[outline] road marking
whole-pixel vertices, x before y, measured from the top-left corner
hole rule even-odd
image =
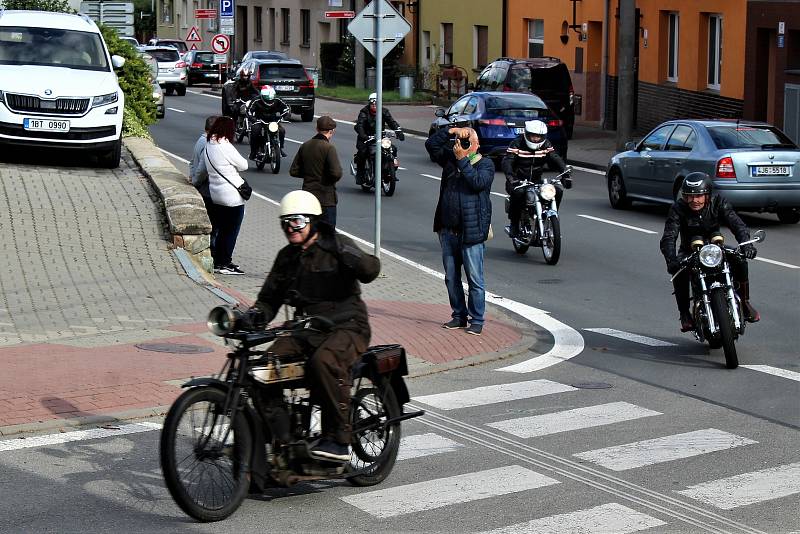
[[[793,269],[800,269],[800,266],[795,265],[765,258],[761,257],[756,257],[755,260],[776,265],[785,267]]]
[[[185,113],[185,111],[183,110],[178,109],[170,107],[169,107],[166,109],[176,112],[181,113]]]
[[[75,431],[49,435],[21,438],[0,441],[0,452],[51,445],[55,445],[70,442],[113,437],[130,434],[146,432],[162,429],[162,424],[147,422],[121,425],[114,428],[98,428],[87,430]]]
[[[800,382],[800,373],[775,367],[764,365],[739,365],[742,367],[757,371]]]
[[[195,91],[191,90],[187,90],[187,92],[197,95],[204,96],[221,100],[222,98],[221,96],[208,94],[209,93]]]
[[[621,471],[729,449],[741,446],[755,444],[759,442],[712,428],[690,432],[678,434],[616,446],[608,447],[572,455],[615,471]]]
[[[464,447],[464,445],[448,438],[434,433],[421,434],[408,436],[401,439],[397,457],[397,461],[405,460],[445,453],[454,452]]]
[[[747,473],[690,486],[687,490],[677,491],[678,493],[718,508],[728,510],[739,507],[800,493],[800,463],[794,463]]]
[[[609,328],[584,328],[584,330],[617,338],[633,342],[650,346],[659,347],[676,346],[676,344],[649,337]]]
[[[612,225],[637,231],[648,234],[657,234],[657,232],[633,226],[613,221],[592,216],[583,214],[576,214],[580,217]]]
[[[159,147],[159,150],[165,154],[181,162],[186,164],[190,164],[190,161],[183,158],[165,150],[164,149]]]
[[[422,173],[421,176],[433,179],[439,181],[441,181],[441,177],[433,176],[435,175],[426,174]]]
[[[342,500],[376,517],[384,518],[435,509],[446,506],[535,489],[560,483],[556,480],[517,465],[504,467],[432,480],[346,496]]]
[[[604,404],[540,415],[504,420],[486,425],[521,438],[529,438],[606,425],[663,414],[659,412],[647,409],[625,402],[615,402]]]
[[[605,176],[606,175],[606,171],[601,171],[601,170],[584,167],[578,166],[574,166],[573,164],[573,169],[588,173],[596,174]]]
[[[569,533],[580,534],[603,533],[626,534],[636,532],[650,528],[666,525],[665,522],[616,503],[610,503],[591,508],[569,513],[555,515],[488,531],[481,534],[556,534]]]
[[[414,397],[414,402],[420,402],[444,410],[478,406],[523,399],[577,390],[574,387],[543,379],[530,381],[477,387],[472,389]]]

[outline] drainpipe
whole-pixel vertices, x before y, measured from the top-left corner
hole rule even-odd
[[[601,74],[601,84],[600,88],[601,96],[601,129],[606,129],[607,125],[606,123],[607,87],[608,63],[609,58],[610,12],[610,0],[605,0],[604,5],[603,23]]]

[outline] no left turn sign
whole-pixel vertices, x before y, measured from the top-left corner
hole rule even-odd
[[[227,53],[230,47],[230,39],[227,35],[221,34],[217,34],[212,38],[211,43],[211,47],[214,52],[218,54],[223,54]]]

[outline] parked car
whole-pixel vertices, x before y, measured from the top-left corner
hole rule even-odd
[[[160,119],[165,116],[165,104],[163,91],[160,86],[157,80],[158,74],[158,63],[153,57],[146,53],[142,52],[140,55],[149,68],[151,73],[150,78],[153,94],[153,98],[156,104],[156,117]]]
[[[527,92],[535,94],[545,101],[550,108],[555,111],[563,122],[567,137],[571,140],[575,121],[574,100],[574,91],[569,71],[566,65],[558,58],[548,56],[544,57],[520,59],[508,58],[500,58],[485,67],[476,79],[474,91],[494,91]]]
[[[121,68],[126,61],[122,56],[111,56],[97,26],[88,16],[52,12],[0,10],[0,144],[30,147],[66,148],[86,150],[97,154],[101,166],[117,168],[120,162],[122,125],[125,96],[119,86],[115,69]]]
[[[226,69],[226,65],[218,64],[214,62],[214,52],[210,51],[189,51],[182,57],[187,66],[187,84],[192,85],[198,83],[220,83],[221,75]]]
[[[181,58],[178,50],[173,47],[157,46],[145,46],[140,49],[155,58],[158,63],[158,75],[157,80],[161,87],[165,89],[167,95],[171,95],[175,91],[180,97],[185,95],[188,82],[187,65]]]
[[[133,37],[120,36],[120,40],[130,43],[134,48],[139,48],[137,47],[141,46],[137,39]]]
[[[188,48],[185,42],[180,40],[170,39],[159,39],[155,38],[148,41],[148,46],[159,46],[161,47],[168,46],[176,48],[181,56],[188,52]]]
[[[627,208],[633,200],[667,203],[674,202],[683,178],[690,172],[703,171],[712,177],[715,190],[731,202],[737,211],[775,212],[782,223],[797,223],[800,219],[800,148],[778,129],[766,123],[729,120],[672,120],[659,125],[637,143],[628,143],[625,151],[613,156],[608,167],[607,176],[609,199],[612,207],[619,209]]]
[[[566,159],[568,144],[563,124],[554,111],[538,96],[527,93],[499,92],[481,92],[475,91],[463,96],[446,109],[440,108],[436,110],[436,118],[431,125],[429,134],[434,133],[439,128],[454,125],[471,127],[476,130],[480,143],[480,154],[496,159],[503,157],[510,142],[523,132],[525,122],[536,119],[541,120],[548,125],[548,138],[562,158]]]
[[[315,87],[314,82],[305,69],[300,61],[295,59],[273,59],[257,60],[253,59],[243,63],[239,66],[230,80],[223,84],[222,113],[230,116],[230,106],[233,100],[233,91],[235,82],[241,71],[246,72],[255,88],[259,90],[265,85],[270,85],[275,89],[277,96],[290,106],[292,112],[300,115],[304,122],[313,121],[315,100]]]

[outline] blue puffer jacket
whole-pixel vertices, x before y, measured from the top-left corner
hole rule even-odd
[[[426,141],[426,149],[434,160],[443,168],[439,199],[435,214],[433,229],[437,233],[444,228],[456,231],[462,235],[462,244],[471,245],[487,241],[492,211],[490,193],[495,170],[494,165],[489,159],[482,158],[473,165],[468,158],[456,159],[452,149],[453,143],[450,139],[447,126],[439,130]]]

